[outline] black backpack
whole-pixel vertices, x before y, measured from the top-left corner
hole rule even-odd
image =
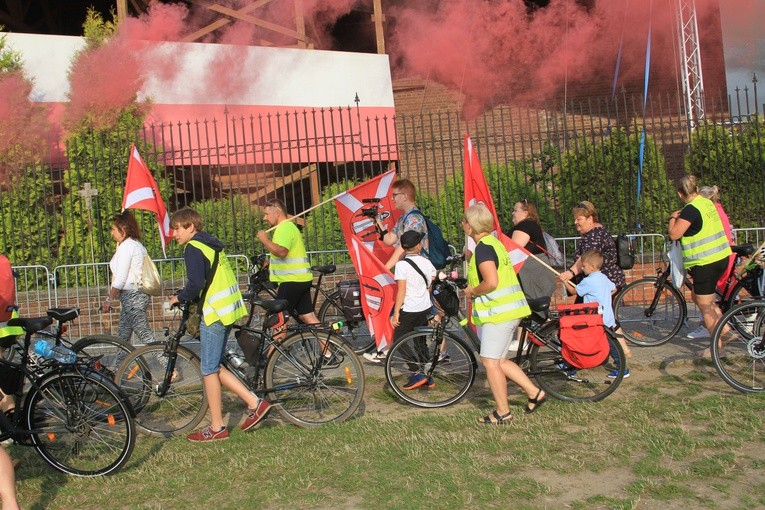
[[[619,234],[616,238],[617,264],[622,269],[630,269],[634,266],[636,258],[636,251],[634,242],[626,234]]]
[[[422,215],[426,223],[428,240],[428,258],[436,269],[441,269],[445,267],[447,258],[451,255],[448,244],[445,239],[441,230],[430,218],[417,209],[412,209],[404,218],[410,214],[415,213]]]

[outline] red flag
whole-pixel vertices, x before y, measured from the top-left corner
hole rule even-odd
[[[482,202],[491,212],[494,218],[494,229],[492,233],[501,241],[507,250],[516,273],[520,271],[530,253],[502,232],[492,197],[490,192],[476,151],[469,136],[465,135],[464,166],[464,205],[466,209],[470,206]],[[468,250],[473,251],[475,247],[474,241],[468,238]]]
[[[392,340],[393,328],[390,322],[391,311],[395,302],[396,284],[390,271],[384,266],[393,251],[393,247],[386,246],[380,241],[371,217],[362,212],[374,208],[386,227],[391,230],[401,212],[392,207],[390,192],[390,185],[395,179],[395,170],[391,170],[379,176],[369,180],[336,197],[335,202],[349,252],[361,284],[362,304],[369,329],[376,341],[378,350],[383,350]]]
[[[155,180],[138,152],[134,143],[131,147],[122,206],[123,210],[128,209],[140,209],[154,212],[158,225],[163,252],[166,257],[166,245],[171,240],[169,216]]]

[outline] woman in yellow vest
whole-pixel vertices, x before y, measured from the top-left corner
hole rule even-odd
[[[702,314],[703,322],[710,334],[723,314],[714,302],[714,295],[717,282],[727,268],[728,259],[732,252],[720,217],[714,202],[700,195],[695,176],[685,176],[678,183],[677,189],[679,197],[686,205],[680,210],[673,213],[669,220],[669,239],[681,241],[684,266],[692,278],[693,282],[692,298]],[[709,358],[709,348],[700,354]]]
[[[472,320],[479,328],[479,337],[481,341],[480,358],[487,372],[487,379],[497,407],[492,413],[480,419],[478,423],[490,425],[506,424],[513,419],[509,409],[507,391],[507,380],[514,382],[528,395],[528,404],[525,409],[526,414],[535,411],[547,398],[546,394],[534,384],[518,365],[506,358],[520,320],[531,313],[513,268],[507,251],[499,240],[491,234],[494,227],[494,217],[484,204],[478,204],[468,207],[462,220],[463,229],[477,244],[468,266],[468,286],[465,291],[467,297],[472,300]]]

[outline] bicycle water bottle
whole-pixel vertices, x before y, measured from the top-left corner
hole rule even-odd
[[[77,356],[72,350],[45,340],[38,340],[35,345],[34,352],[41,357],[48,359],[53,359],[63,364],[72,364],[76,362]]]
[[[245,363],[245,359],[241,356],[233,349],[229,349],[226,353],[227,358],[232,367],[239,368]]]

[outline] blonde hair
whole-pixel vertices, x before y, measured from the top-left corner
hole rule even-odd
[[[682,196],[687,198],[693,194],[700,193],[697,184],[697,178],[693,175],[689,175],[681,178],[678,182],[677,186],[677,190]]]
[[[590,250],[586,252],[581,256],[582,265],[586,263],[593,266],[596,270],[600,270],[602,267],[604,262],[604,258],[600,251],[596,250]]]
[[[572,211],[574,216],[581,216],[590,218],[591,216],[594,222],[599,222],[599,217],[595,207],[591,202],[587,201],[582,201],[573,207]]]
[[[468,224],[474,233],[491,233],[494,229],[494,216],[484,204],[480,203],[468,207],[465,212],[465,218]]]
[[[716,203],[720,201],[719,192],[719,188],[715,185],[711,186],[702,186],[699,190],[699,194],[712,201]]]

